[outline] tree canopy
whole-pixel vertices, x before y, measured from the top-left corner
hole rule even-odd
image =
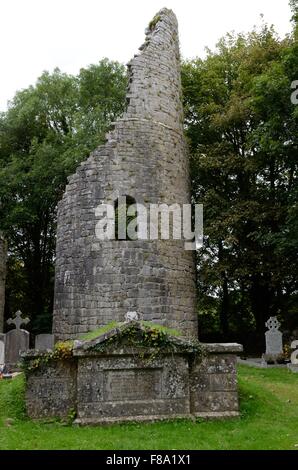
[[[206,333],[221,331],[221,335],[239,338],[240,331],[244,341],[250,331],[256,331],[262,338],[265,320],[271,315],[279,315],[287,329],[297,326],[297,170],[298,139],[297,130],[298,108],[290,102],[291,84],[298,76],[298,49],[294,34],[282,40],[277,37],[273,29],[264,24],[260,31],[256,30],[247,35],[227,35],[218,44],[215,52],[208,51],[206,58],[183,63],[182,74],[187,135],[190,142],[193,185],[193,200],[204,204],[204,248],[197,255],[200,323]]]
[[[182,62],[182,77],[185,117],[185,130],[190,149],[193,202],[204,204],[204,247],[197,254],[198,278],[198,309],[201,339],[231,339],[246,342],[251,336],[263,338],[264,322],[271,315],[278,315],[286,329],[297,328],[297,250],[298,216],[297,203],[298,107],[291,102],[291,83],[298,79],[298,50],[297,35],[298,1],[291,0],[293,32],[283,39],[278,38],[273,28],[266,25],[247,34],[228,34],[220,40],[215,51],[208,50],[205,58]],[[10,315],[19,308],[31,318],[32,332],[50,331],[52,310],[57,202],[61,199],[69,175],[74,172],[78,164],[102,142],[110,124],[125,110],[126,70],[121,64],[106,59],[81,71],[77,76],[67,75],[57,69],[52,73],[44,72],[35,85],[17,93],[10,103],[8,111],[0,115],[0,226],[9,243],[6,314]]]
[[[7,112],[0,114],[0,225],[9,243],[6,316],[20,308],[31,317],[33,331],[49,330],[51,321],[52,311],[55,241],[57,203],[61,198],[69,175],[73,172],[81,161],[87,158],[88,154],[104,141],[105,134],[111,122],[123,112],[126,83],[125,67],[117,63],[105,59],[97,64],[81,70],[78,76],[67,75],[57,69],[51,74],[44,72],[35,85],[17,93],[10,104]]]

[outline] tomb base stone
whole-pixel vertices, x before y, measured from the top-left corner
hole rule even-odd
[[[147,330],[136,321],[128,326],[124,325],[90,341],[76,341],[73,350],[73,357],[66,360],[62,358],[54,362],[42,361],[46,353],[32,351],[25,354],[24,359],[29,364],[39,358],[41,366],[36,369],[27,367],[27,390],[26,399],[28,415],[33,418],[48,417],[68,417],[70,412],[76,415],[76,424],[82,425],[99,424],[132,421],[153,421],[167,419],[198,417],[211,418],[235,417],[239,415],[239,409],[236,370],[236,354],[242,351],[242,346],[237,344],[200,344],[200,353],[194,352],[199,343],[193,343],[185,339],[168,336],[166,349],[159,351],[155,348],[144,346],[139,347],[128,344],[127,339],[131,340],[133,334],[137,339]]]

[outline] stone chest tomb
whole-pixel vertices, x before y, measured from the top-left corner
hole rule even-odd
[[[163,8],[148,25],[145,42],[129,65],[129,81],[126,112],[114,125],[105,144],[94,151],[70,178],[58,210],[56,268],[53,331],[56,341],[73,340],[70,347],[60,344],[52,352],[30,351],[24,355],[27,380],[26,402],[29,416],[34,418],[58,416],[66,417],[71,410],[77,414],[76,423],[89,424],[131,420],[149,420],[191,415],[213,417],[238,416],[238,399],[236,373],[236,353],[243,349],[238,344],[199,344],[196,308],[195,261],[194,251],[185,250],[184,240],[165,239],[143,240],[99,240],[96,236],[96,207],[106,202],[116,207],[120,198],[125,196],[145,207],[149,204],[188,204],[190,200],[190,187],[188,154],[183,132],[183,115],[181,94],[180,64],[177,21],[172,11]],[[117,326],[102,334],[103,328],[112,322]],[[174,336],[168,328],[178,330],[182,336]],[[126,312],[130,312],[129,322],[124,322]],[[141,321],[135,320],[134,311],[139,313]],[[92,338],[83,336],[91,332]]]
[[[59,416],[66,417],[69,410],[76,410],[76,424],[99,424],[130,420],[139,421],[195,416],[208,417],[227,417],[238,416],[238,400],[236,370],[236,353],[242,350],[241,346],[236,344],[210,344],[202,346],[196,341],[174,336],[152,326],[133,321],[128,323],[124,323],[91,340],[75,341],[71,357],[62,359],[47,356],[35,351],[28,352],[24,357],[28,369],[26,402],[29,415],[34,418]]]

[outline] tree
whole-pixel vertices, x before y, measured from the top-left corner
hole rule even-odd
[[[189,139],[192,157],[193,200],[204,204],[204,222],[205,244],[198,256],[199,311],[205,312],[205,307],[213,298],[216,303],[221,333],[224,337],[237,335],[238,340],[243,333],[255,328],[259,337],[263,336],[265,318],[279,313],[287,326],[292,326],[292,316],[288,315],[297,287],[296,279],[297,233],[295,227],[297,200],[297,111],[290,102],[290,85],[298,71],[296,42],[294,36],[280,41],[272,29],[264,25],[260,31],[255,30],[247,35],[228,35],[220,41],[215,52],[208,51],[206,59],[183,63],[182,73],[187,135]]]
[[[46,331],[50,329],[52,311],[56,218],[57,203],[61,199],[67,180],[68,175],[74,172],[79,162],[87,158],[89,152],[104,141],[104,137],[110,123],[123,111],[126,82],[124,66],[106,59],[81,71],[76,77],[61,73],[57,68],[52,74],[45,72],[38,80],[36,85],[17,93],[10,105],[8,111],[0,115],[0,225],[9,243],[9,252],[7,286],[7,316],[18,308],[31,317],[32,331]]]

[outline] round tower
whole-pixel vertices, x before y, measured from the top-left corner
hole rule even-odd
[[[189,159],[183,133],[183,113],[181,95],[180,63],[177,19],[172,11],[163,9],[156,15],[147,28],[145,42],[129,64],[129,84],[127,96],[127,109],[122,118],[117,121],[108,136],[106,144],[95,150],[70,178],[58,210],[55,293],[53,327],[53,333],[60,339],[72,338],[113,321],[123,321],[127,311],[137,311],[142,319],[155,322],[179,330],[188,336],[197,336],[195,269],[194,252],[185,250],[184,240],[99,240],[96,236],[96,207],[103,203],[117,204],[117,200],[123,196],[147,207],[151,204],[186,204],[190,202]]]

